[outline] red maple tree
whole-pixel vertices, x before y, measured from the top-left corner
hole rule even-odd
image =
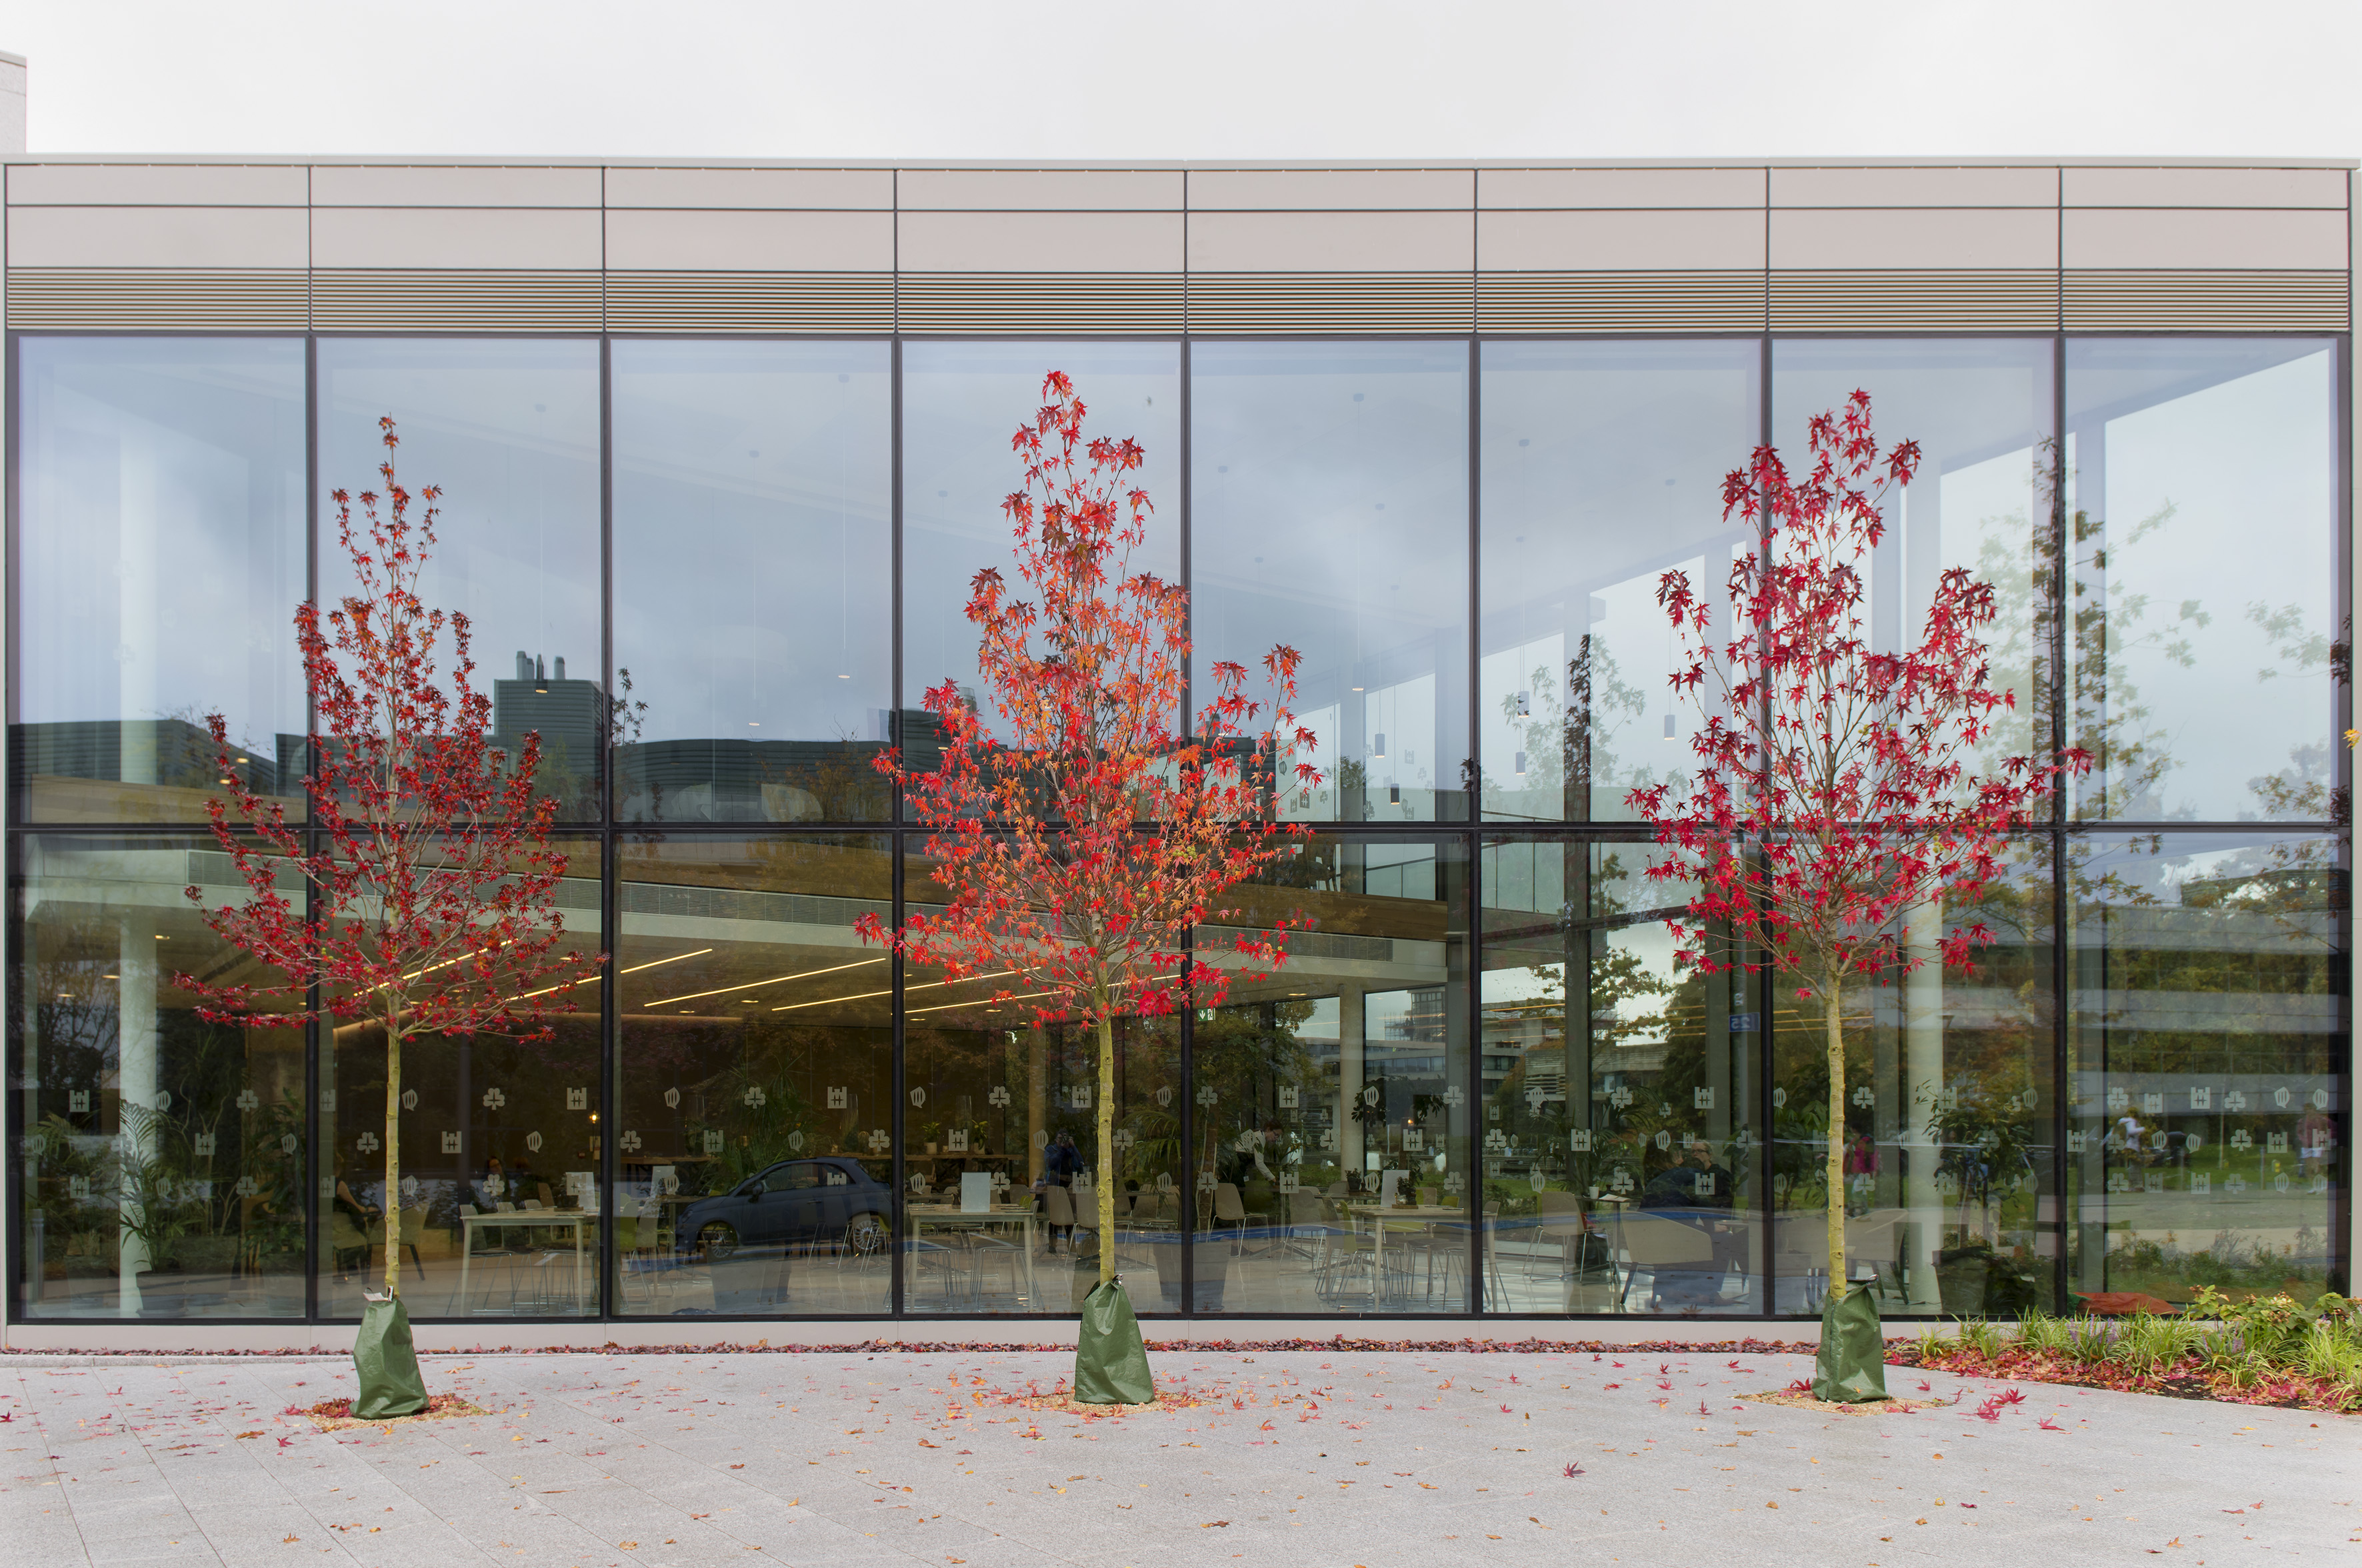
[[[1114,1019],[1219,1005],[1233,978],[1281,967],[1289,919],[1275,922],[1268,937],[1236,937],[1220,944],[1229,965],[1191,957],[1184,943],[1195,927],[1238,914],[1220,900],[1311,830],[1276,818],[1275,791],[1317,785],[1321,774],[1303,760],[1315,738],[1291,713],[1297,652],[1277,646],[1263,660],[1274,692],[1268,705],[1245,697],[1246,668],[1231,661],[1210,666],[1213,691],[1186,736],[1176,734],[1190,651],[1186,591],[1129,563],[1145,539],[1151,500],[1130,478],[1143,462],[1137,441],[1083,436],[1086,409],[1065,373],[1050,372],[1043,388],[1048,401],[1013,437],[1024,486],[1006,498],[1021,578],[1036,597],[1020,598],[996,568],[977,572],[965,614],[979,630],[982,702],[973,706],[948,679],[924,694],[944,734],[939,767],[914,772],[894,753],[876,764],[900,784],[949,900],[938,916],[911,915],[899,933],[865,915],[859,933],[957,978],[1004,978],[987,1001],[1023,1003],[1039,1021],[1088,1025],[1098,1037],[1097,1214],[1100,1283],[1113,1279]]]
[[[269,987],[174,979],[205,1000],[197,1012],[210,1021],[276,1028],[334,1019],[374,1023],[385,1035],[385,1291],[399,1296],[400,1115],[403,1042],[414,1035],[492,1032],[532,1041],[553,1036],[547,1012],[572,987],[597,977],[606,955],[560,951],[564,922],[555,897],[567,861],[547,841],[558,802],[535,790],[540,739],[529,732],[513,756],[491,745],[491,701],[475,689],[467,616],[425,606],[417,588],[435,537],[436,487],[415,492],[425,507],[414,519],[392,460],[399,440],[392,418],[382,419],[382,491],[359,492],[364,521],[357,533],[348,491],[334,491],[339,542],[351,561],[356,590],[326,613],[308,601],[295,612],[296,635],[315,712],[304,791],[314,839],[234,768],[224,717],[209,715],[224,793],[208,801],[212,830],[253,896],[245,903],[204,911],[215,934],[284,974],[297,990],[317,985],[317,1005],[289,1010]],[[292,867],[309,886],[301,906],[281,890],[280,878]],[[232,826],[231,803],[247,826]]]
[[[1885,982],[1923,964],[1931,944],[1946,966],[1966,972],[1992,933],[1981,921],[1948,924],[1934,912],[1944,900],[1972,900],[1998,876],[2010,833],[2030,824],[2058,773],[2089,766],[2081,750],[2008,758],[1994,774],[1971,774],[1970,765],[2014,693],[1993,690],[1983,630],[1996,618],[1994,589],[1959,567],[1941,573],[1915,645],[1893,653],[1875,648],[1865,628],[1870,557],[1884,532],[1882,500],[1909,483],[1921,457],[1914,440],[1881,450],[1866,392],[1855,391],[1844,408],[1810,420],[1811,472],[1799,482],[1768,445],[1724,480],[1725,515],[1753,524],[1760,546],[1734,560],[1726,584],[1731,623],[1726,641],[1713,637],[1717,606],[1678,569],[1662,575],[1657,596],[1684,649],[1670,681],[1700,712],[1694,772],[1628,795],[1669,852],[1648,871],[1655,880],[1694,882],[1684,922],[1673,922],[1678,960],[1707,974],[1769,967],[1823,1009],[1829,1081],[1827,1155],[1827,1242],[1832,1297],[1846,1291],[1843,1199],[1846,1073],[1841,1019],[1845,988],[1857,976]],[[1905,929],[1933,920],[1937,928],[1906,941]]]

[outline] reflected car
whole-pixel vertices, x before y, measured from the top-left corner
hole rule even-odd
[[[882,1248],[890,1223],[891,1194],[853,1158],[825,1157],[778,1162],[724,1193],[702,1198],[682,1208],[675,1229],[681,1247],[710,1263],[724,1262],[745,1248],[769,1249],[841,1242],[857,1252],[869,1253]]]

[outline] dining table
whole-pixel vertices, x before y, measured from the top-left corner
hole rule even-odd
[[[1040,1303],[1033,1255],[1042,1214],[1029,1202],[1019,1204],[996,1204],[985,1210],[968,1210],[956,1204],[911,1203],[906,1206],[912,1242],[923,1242],[927,1230],[980,1232],[1014,1225],[1021,1230],[1021,1253],[1028,1304]]]
[[[463,1305],[468,1302],[470,1262],[475,1253],[474,1239],[480,1230],[489,1231],[516,1229],[565,1229],[569,1231],[573,1255],[573,1290],[576,1310],[584,1309],[586,1279],[584,1263],[586,1228],[594,1228],[600,1217],[596,1212],[539,1209],[463,1213],[463,1242],[458,1298]]]
[[[1374,1203],[1345,1204],[1346,1211],[1357,1226],[1365,1221],[1371,1225],[1375,1275],[1379,1281],[1386,1279],[1386,1238],[1391,1225],[1405,1222],[1416,1222],[1429,1228],[1439,1224],[1467,1224],[1471,1219],[1468,1209],[1462,1205],[1400,1205],[1386,1209]]]

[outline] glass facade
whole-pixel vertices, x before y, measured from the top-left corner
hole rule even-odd
[[[1892,1317],[2013,1313],[2098,1294],[2349,1286],[2350,1057],[2344,340],[2316,337],[996,341],[767,338],[15,337],[7,824],[8,1308],[15,1320],[348,1320],[394,1246],[413,1315],[433,1320],[1071,1314],[1108,1244],[1141,1314],[1353,1317],[1789,1316],[1818,1311],[1829,1205],[1845,1210],[1849,1269]],[[1098,1042],[861,945],[854,925],[941,902],[925,847],[870,763],[889,745],[927,760],[926,690],[976,685],[968,583],[1009,558],[1010,439],[1052,367],[1074,375],[1097,434],[1141,439],[1155,517],[1140,564],[1189,584],[1198,666],[1291,644],[1326,782],[1286,808],[1314,829],[1196,941],[1202,961],[1287,918],[1286,966],[1238,973],[1220,1007],[1116,1025],[1114,1234],[1098,1231]],[[1993,932],[1973,971],[1868,977],[1844,999],[1846,1174],[1829,1191],[1824,1019],[1770,978],[1678,964],[1666,922],[1681,903],[1626,795],[1690,764],[1656,582],[1677,567],[1716,586],[1749,535],[1722,517],[1721,476],[1860,386],[1925,459],[1890,512],[1866,590],[1882,646],[1906,641],[1941,570],[1965,565],[1995,584],[1994,679],[2014,700],[1992,759],[2067,739],[2095,754],[1974,905],[1915,912],[1907,945],[1969,920]],[[502,741],[537,730],[561,821],[567,942],[612,956],[542,1041],[422,1039],[404,1058],[400,1191],[383,1190],[383,1043],[361,1029],[248,1030],[202,1021],[182,977],[244,977],[200,914],[243,889],[203,824],[217,777],[204,717],[222,712],[247,780],[298,806],[307,715],[292,613],[344,591],[330,491],[374,486],[379,417],[399,422],[403,480],[445,490],[427,597],[469,616]]]

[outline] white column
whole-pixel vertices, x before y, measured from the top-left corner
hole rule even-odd
[[[1364,1010],[1363,991],[1356,986],[1341,987],[1339,1031],[1340,1069],[1340,1097],[1337,1110],[1338,1124],[1339,1164],[1342,1171],[1360,1172],[1363,1166],[1363,1122],[1355,1117],[1364,1076]]]
[[[1939,1149],[1927,1133],[1927,1123],[1944,1083],[1942,968],[1938,945],[1942,932],[1941,901],[1930,900],[1913,910],[1905,935],[1906,952],[1920,964],[1907,975],[1904,987],[1904,1081],[1899,1099],[1904,1121],[1897,1141],[1907,1153],[1910,1171],[1903,1198],[1914,1239],[1908,1258],[1910,1305],[1915,1309],[1934,1309],[1938,1301],[1934,1253],[1941,1240],[1945,1204],[1934,1182]]]
[[[153,1122],[159,1090],[157,1009],[158,961],[154,914],[146,911],[127,911],[119,917],[119,966],[117,1026],[118,1151],[125,1165],[152,1159],[158,1150]],[[138,1273],[151,1264],[145,1242],[132,1227],[144,1218],[135,1198],[127,1191],[119,1195],[118,1314],[137,1318],[143,1305]]]
[[[118,580],[117,644],[120,777],[125,783],[153,784],[160,782],[156,738],[159,701],[158,594],[162,567],[159,558],[158,486],[153,453],[141,444],[126,440],[119,450],[116,571]]]

